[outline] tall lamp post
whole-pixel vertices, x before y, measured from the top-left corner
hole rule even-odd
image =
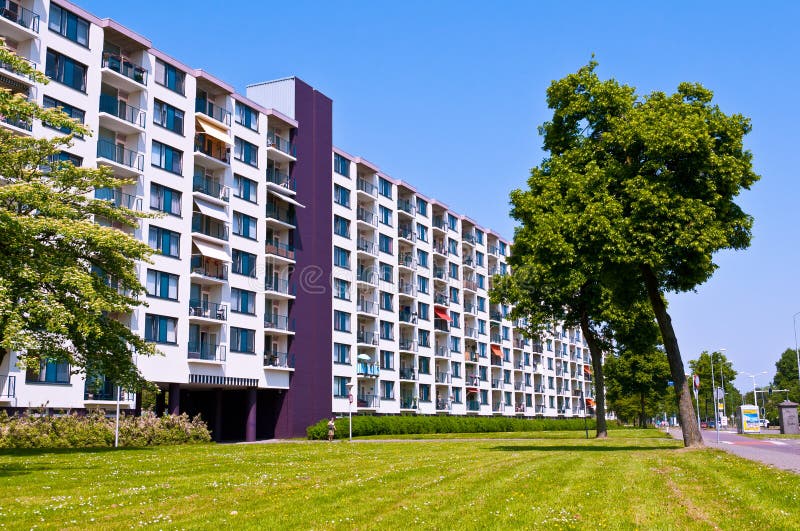
[[[757,409],[759,421],[761,417],[760,415],[760,411],[757,398],[757,394],[755,380],[757,376],[763,375],[767,374],[767,371],[763,371],[755,374],[747,373],[742,373],[744,374],[752,379],[753,383],[754,403]]]
[[[712,383],[712,394],[714,414],[717,443],[719,444],[720,440],[719,433],[719,426],[718,403],[717,390],[715,385],[714,368],[714,362],[713,358],[714,352],[710,355]]]
[[[346,386],[348,390],[349,412],[349,442],[352,442],[352,410],[353,396],[352,391],[355,384],[352,382],[347,382]]]
[[[798,349],[797,330],[796,321],[798,316],[800,316],[800,312],[796,312],[793,317],[794,332],[795,344],[795,349],[797,361],[798,373],[798,379],[800,382],[800,352]]]

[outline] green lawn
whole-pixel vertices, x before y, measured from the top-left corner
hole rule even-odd
[[[530,438],[510,441],[498,440],[304,443],[182,446],[137,450],[67,451],[0,451],[0,527],[23,528],[125,529],[143,527],[155,529],[195,528],[238,529],[389,529],[432,528],[442,529],[599,528],[625,529],[800,528],[800,475],[773,470],[715,450],[687,451],[654,430],[619,431],[606,440]]]

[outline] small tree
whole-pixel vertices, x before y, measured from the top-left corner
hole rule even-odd
[[[140,214],[89,195],[97,188],[113,188],[125,183],[114,177],[109,169],[76,167],[58,156],[71,145],[74,134],[90,135],[90,131],[57,109],[45,109],[21,95],[0,88],[0,116],[13,117],[21,123],[31,124],[35,119],[68,130],[69,134],[51,139],[32,138],[0,128],[0,293],[0,361],[12,351],[16,351],[21,362],[36,371],[43,360],[69,362],[73,372],[101,375],[118,384],[133,388],[142,382],[132,358],[133,353],[148,355],[155,353],[154,347],[135,334],[117,318],[130,312],[140,304],[137,297],[144,292],[136,274],[135,261],[148,259],[152,251],[149,246],[117,229],[95,223],[99,217],[120,226],[134,227]],[[47,84],[46,77],[13,54],[0,40],[0,61],[40,83]]]
[[[653,417],[660,412],[668,393],[669,366],[663,352],[655,349],[644,351],[623,349],[618,356],[609,356],[606,361],[606,370],[608,394],[610,408],[617,412],[619,417],[624,411],[630,414],[631,408],[635,408],[639,426],[646,426],[649,419]]]

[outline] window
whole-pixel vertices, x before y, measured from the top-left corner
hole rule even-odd
[[[484,266],[484,255],[481,251],[476,251],[476,265],[482,267]]]
[[[248,106],[236,101],[235,104],[235,119],[236,123],[244,126],[254,131],[258,131],[258,112]]]
[[[417,239],[424,242],[427,242],[427,227],[419,223],[417,223]]]
[[[482,289],[485,289],[485,275],[479,274],[477,274],[476,277],[478,287]]]
[[[419,267],[428,268],[428,259],[429,255],[428,252],[421,250],[417,249],[417,262]]]
[[[461,376],[461,363],[455,361],[451,361],[451,372],[453,377],[456,378],[460,378]]]
[[[87,66],[53,50],[48,49],[46,56],[46,65],[45,72],[46,76],[57,82],[79,91],[86,93],[86,82]]]
[[[386,321],[380,321],[380,338],[386,340],[394,340],[393,331],[393,323]]]
[[[151,183],[150,190],[150,208],[161,212],[180,217],[181,213],[182,193],[176,190],[155,183]]]
[[[418,319],[427,321],[430,319],[429,314],[429,304],[420,302],[418,302]]]
[[[234,197],[240,198],[249,202],[256,203],[258,199],[257,194],[257,182],[237,174],[234,174]]]
[[[379,222],[385,225],[392,226],[392,213],[390,209],[382,205],[379,205]]]
[[[479,377],[481,381],[487,381],[488,375],[487,371],[487,367],[483,366],[479,366]]]
[[[393,283],[393,268],[391,265],[381,262],[379,264],[380,277],[383,282]]]
[[[349,301],[350,299],[350,282],[338,278],[334,278],[334,284],[333,282],[334,292],[334,297],[338,299]]]
[[[488,391],[483,389],[481,390],[480,391],[480,399],[481,405],[488,405]]]
[[[162,255],[177,258],[179,257],[180,243],[180,235],[179,233],[157,227],[151,225],[149,229],[148,244],[154,249],[161,252]]]
[[[383,310],[392,311],[393,307],[393,296],[391,293],[380,291],[380,308]]]
[[[156,59],[155,70],[155,82],[179,94],[184,95],[185,73],[172,66],[165,63],[159,59]]]
[[[241,161],[254,167],[258,167],[258,163],[257,159],[258,155],[258,147],[251,143],[237,137],[234,138],[234,159]]]
[[[485,335],[486,333],[486,321],[484,320],[478,320],[478,330],[479,334]]]
[[[394,370],[394,354],[392,351],[382,350],[380,353],[380,368],[383,370]]]
[[[184,132],[184,112],[170,105],[159,100],[155,99],[153,110],[153,122],[158,125],[183,136]]]
[[[178,298],[178,275],[176,275],[156,270],[148,269],[146,285],[148,295],[159,298],[177,300]]]
[[[427,211],[428,203],[424,200],[420,198],[416,198],[416,208],[417,214],[421,215],[422,216],[427,217]]]
[[[350,191],[347,189],[337,184],[334,184],[334,201],[338,204],[346,208],[350,208]]]
[[[430,358],[420,356],[418,360],[418,372],[421,374],[430,374]]]
[[[156,167],[160,168],[172,173],[181,175],[182,171],[182,151],[176,149],[154,140],[152,143],[152,153],[151,164]]]
[[[449,277],[452,279],[458,279],[459,277],[459,269],[458,265],[453,263],[449,263]]]
[[[152,314],[146,314],[145,325],[145,340],[158,343],[173,344],[177,344],[177,335],[176,331],[177,325],[177,319],[170,317]]]
[[[334,258],[334,265],[343,268],[350,269],[350,252],[334,245],[334,250],[333,254]]]
[[[333,359],[334,363],[341,364],[350,364],[350,345],[343,344],[339,343],[334,343],[333,354]]]
[[[452,402],[458,404],[462,403],[462,392],[461,388],[454,387],[453,389],[452,387],[452,395],[453,397]]]
[[[386,253],[388,254],[392,254],[392,238],[388,236],[383,234],[379,234],[379,248],[380,252]]]
[[[460,343],[460,338],[456,337],[451,337],[450,340],[450,350],[453,352],[457,352],[455,353],[461,352]]]
[[[350,161],[344,157],[334,152],[334,171],[339,174],[345,177],[350,177],[349,173],[350,165]]]
[[[347,332],[351,331],[350,323],[351,317],[350,313],[334,310],[334,330],[338,331]]]
[[[249,353],[255,353],[255,330],[234,327],[230,327],[230,348],[232,352]]]
[[[477,298],[477,302],[478,310],[481,311],[486,311],[486,299],[483,297],[478,296]]]
[[[447,215],[449,229],[453,231],[457,231],[457,219],[453,214],[449,213]]]
[[[392,184],[387,180],[379,176],[378,183],[378,188],[381,195],[390,199],[392,198]]]
[[[458,256],[458,244],[454,239],[450,238],[448,238],[448,250],[449,254],[456,256]]]
[[[232,272],[238,274],[254,278],[256,278],[257,272],[257,255],[236,249],[232,249]]]
[[[451,322],[451,326],[454,328],[460,328],[460,314],[454,311],[450,311]]]
[[[475,232],[476,240],[478,244],[483,244],[484,242],[484,232],[479,229],[476,229]]]
[[[459,301],[459,292],[458,288],[453,287],[449,287],[449,295],[450,301],[454,303],[458,303]]]
[[[501,255],[505,256],[507,252],[507,244],[504,242],[499,242],[499,251]]]
[[[257,219],[248,215],[234,211],[233,216],[233,233],[239,236],[253,240],[257,240]]]
[[[487,356],[487,345],[484,343],[478,343],[478,351],[479,357],[484,358],[488,357]]]
[[[251,291],[245,290],[238,288],[231,288],[231,311],[234,312],[255,315],[255,307],[256,293]]]
[[[53,108],[60,107],[63,112],[73,119],[78,121],[83,124],[85,116],[85,112],[70,105],[45,95],[43,98],[43,108]],[[48,123],[43,120],[42,124],[58,131],[64,134],[68,134],[72,131],[68,126],[57,127]],[[79,138],[83,138],[83,135],[74,135]]]
[[[417,276],[418,282],[418,291],[421,293],[428,294],[429,292],[429,279],[425,277]]]
[[[394,382],[388,381],[381,381],[381,398],[387,400],[394,400]]]
[[[64,384],[70,383],[70,367],[68,362],[62,362],[50,360],[40,360],[38,372],[31,368],[26,369],[26,383],[41,383]]]
[[[510,353],[510,349],[506,347],[503,347],[503,360],[507,362],[510,362],[511,360]]]
[[[334,233],[339,236],[350,238],[350,221],[342,217],[335,215],[334,218]]]
[[[549,376],[548,379],[548,388],[550,389],[554,389],[554,378],[551,376]]]
[[[348,392],[347,385],[349,382],[349,378],[338,376],[334,376],[333,381],[333,391],[334,397],[345,398],[348,396]]]
[[[507,264],[505,263],[501,263],[500,266],[500,274],[505,275],[507,274],[508,268]]]
[[[83,46],[89,47],[89,22],[73,13],[55,4],[51,4],[49,15],[49,29],[60,34],[66,38]]]
[[[430,347],[430,332],[426,330],[418,330],[418,342],[419,346],[424,347]]]

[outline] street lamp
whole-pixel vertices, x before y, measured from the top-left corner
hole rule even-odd
[[[352,382],[347,382],[346,386],[348,390],[349,412],[349,442],[352,442],[352,409],[353,397],[352,390],[355,384]]]
[[[796,312],[793,317],[794,332],[795,344],[795,349],[797,361],[798,373],[798,379],[800,382],[800,352],[798,349],[797,330],[796,321],[798,316],[800,316],[800,312]]]
[[[742,373],[752,379],[753,383],[754,403],[758,411],[758,417],[760,423],[760,410],[758,404],[756,390],[755,378],[758,376],[767,374],[767,371],[763,371],[755,374],[747,373]]]
[[[723,401],[723,415],[727,420],[726,407],[725,395],[724,378],[724,363],[723,363],[720,371],[721,375],[722,403]],[[728,350],[725,348],[719,348],[720,355]]]

